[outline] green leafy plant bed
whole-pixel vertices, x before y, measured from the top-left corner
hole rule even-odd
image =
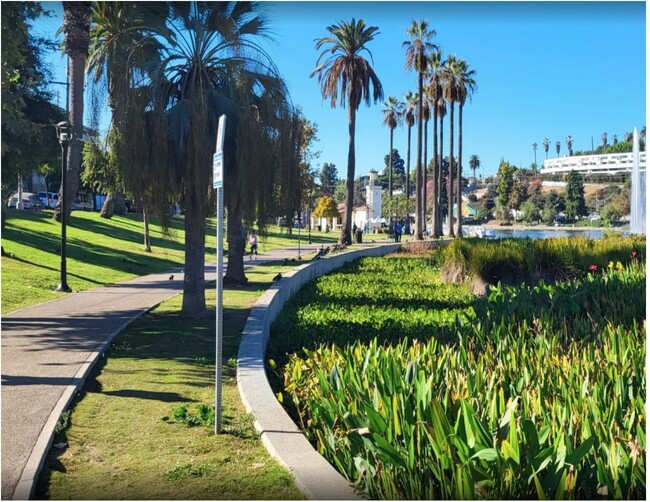
[[[274,326],[271,340],[275,358],[285,349],[295,349],[282,364],[284,385],[280,396],[321,453],[367,497],[387,499],[645,498],[646,400],[645,367],[645,264],[628,255],[626,263],[603,253],[604,266],[563,282],[493,288],[488,297],[472,297],[463,284],[442,284],[436,259],[408,258],[367,258],[307,285],[285,309]]]

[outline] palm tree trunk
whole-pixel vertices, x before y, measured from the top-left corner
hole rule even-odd
[[[390,139],[389,162],[389,167],[388,165],[389,173],[389,186],[388,184],[389,191],[389,195],[392,199],[393,189],[393,166],[392,161],[393,141],[394,129],[390,127]]]
[[[205,220],[206,204],[204,192],[199,193],[188,186],[185,191],[185,261],[183,295],[181,316],[191,318],[201,318],[207,315],[205,300]]]
[[[406,204],[407,209],[406,230],[407,234],[411,233],[410,232],[410,219],[408,216],[408,204],[410,196],[410,166],[411,144],[411,130],[412,126],[408,126],[407,141],[407,153],[406,176],[405,182]]]
[[[439,211],[437,199],[437,185],[439,182],[439,165],[438,160],[439,160],[437,148],[437,137],[438,133],[437,122],[437,110],[434,103],[433,112],[433,152],[434,164],[432,180],[432,223],[433,237],[439,237],[437,222],[439,215]]]
[[[437,202],[439,210],[439,215],[437,223],[438,227],[438,235],[441,236],[443,235],[443,225],[442,202],[443,179],[442,174],[442,167],[444,159],[443,148],[444,150],[444,117],[442,114],[440,117],[440,147],[439,170],[438,172],[439,176],[439,180],[437,188],[436,187],[437,193]]]
[[[228,201],[233,203],[232,207],[229,203],[227,210],[227,231],[228,253],[227,269],[224,278],[225,283],[242,285],[246,283],[247,279],[244,272],[243,258],[245,249],[245,240],[243,237],[242,212],[235,201]]]
[[[423,98],[423,73],[419,71],[418,76],[419,108],[418,113],[418,128],[417,149],[416,172],[416,237],[415,235],[416,240],[423,240],[421,219],[422,209],[422,201],[420,185],[422,173],[422,150],[423,108],[422,104]]]
[[[143,215],[144,239],[144,252],[151,252],[150,234],[149,227],[149,212],[145,200],[141,198],[141,203]]]
[[[454,170],[453,168],[454,164],[453,157],[454,119],[454,104],[452,100],[450,103],[450,146],[449,173],[447,178],[448,200],[448,232],[450,237],[454,237],[453,218],[453,176]]]
[[[70,217],[72,201],[78,191],[81,159],[84,107],[84,87],[85,65],[88,52],[91,8],[91,2],[63,2],[64,16],[65,50],[68,57],[68,70],[70,77],[70,85],[69,89],[70,103],[69,118],[72,137],[67,150],[67,167],[66,198],[64,210],[67,217]],[[57,221],[61,221],[62,187],[59,191],[59,198],[53,216]]]
[[[428,128],[428,120],[425,120],[424,125],[424,154],[423,159],[422,178],[420,186],[422,195],[421,194],[422,214],[422,228],[423,236],[427,234],[426,230],[427,226],[427,195],[426,191],[427,173],[427,150]]]
[[[355,133],[356,111],[353,106],[349,106],[349,138],[348,161],[348,165],[346,185],[346,200],[345,215],[339,239],[339,245],[350,245],[352,242],[350,233],[351,229],[352,210],[354,198],[355,153]]]
[[[462,115],[463,107],[462,103],[459,103],[459,111],[458,124],[459,128],[458,137],[458,156],[457,179],[457,211],[458,215],[456,235],[462,238]]]

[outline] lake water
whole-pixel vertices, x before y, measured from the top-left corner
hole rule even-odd
[[[527,229],[505,228],[504,227],[491,229],[494,237],[491,238],[533,238],[537,239],[542,238],[552,238],[578,236],[593,238],[601,238],[603,235],[603,230],[594,230],[590,229],[580,230],[565,230],[559,229],[555,230],[541,229]]]

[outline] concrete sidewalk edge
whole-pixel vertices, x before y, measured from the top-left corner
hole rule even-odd
[[[67,408],[83,385],[86,379],[107,348],[112,339],[125,329],[129,325],[159,305],[162,300],[144,309],[134,317],[127,320],[105,337],[89,355],[76,374],[71,380],[71,384],[67,386],[63,394],[53,409],[44,426],[31,453],[14,491],[12,500],[28,500],[33,497],[38,479],[48,453],[52,445],[55,433],[55,429],[61,415]]]

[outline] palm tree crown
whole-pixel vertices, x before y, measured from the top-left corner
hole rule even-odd
[[[347,104],[356,110],[363,100],[369,106],[372,101],[377,102],[383,98],[383,89],[381,83],[369,62],[362,56],[364,52],[368,53],[372,62],[372,55],[365,45],[372,41],[378,33],[378,27],[374,26],[366,27],[365,23],[361,18],[358,22],[353,18],[351,22],[344,21],[326,27],[332,36],[316,39],[316,49],[320,50],[325,47],[318,58],[316,67],[310,74],[310,78],[318,73],[318,80],[321,85],[323,99],[330,98],[331,107],[335,108],[338,100],[343,108]],[[372,84],[372,93],[369,91]]]
[[[382,112],[384,116],[383,120],[383,124],[387,126],[389,129],[393,130],[398,127],[401,123],[405,107],[404,103],[398,100],[396,96],[389,96],[388,101],[383,103],[384,108]]]

